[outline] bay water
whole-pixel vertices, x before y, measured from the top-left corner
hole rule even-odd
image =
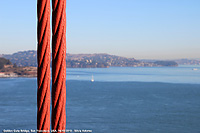
[[[152,133],[156,132],[169,133],[196,133],[200,132],[200,66],[182,66],[178,67],[122,67],[100,68],[67,68],[67,107],[67,129],[90,130],[94,133]],[[36,129],[37,105],[36,97],[37,97],[37,78],[0,78],[0,131],[7,129]],[[92,75],[94,78],[94,82],[91,82]]]

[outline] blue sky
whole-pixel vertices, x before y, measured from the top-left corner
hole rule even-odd
[[[67,0],[67,52],[72,53],[105,53],[128,57],[133,57],[139,59],[163,59],[186,58],[200,58],[200,0]],[[37,17],[36,14],[36,1],[32,0],[0,0],[0,30],[1,28],[0,37],[0,54],[12,53],[23,50],[36,50],[37,43],[36,36]]]

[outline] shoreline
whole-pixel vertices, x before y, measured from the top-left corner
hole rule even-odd
[[[36,78],[37,76],[37,67],[19,67],[15,68],[7,68],[1,69],[0,74],[0,78]],[[184,66],[186,65],[181,65],[177,67],[173,67],[169,66],[167,67],[162,66],[152,67],[121,67],[113,66],[108,68],[104,68],[102,69],[117,68],[144,68],[144,69],[147,68],[160,68],[158,69],[163,68],[183,68],[188,66],[188,65]],[[195,71],[199,71],[200,69],[200,65],[189,65],[190,66],[192,71],[194,71],[195,68]],[[70,70],[75,69],[73,70],[80,69],[101,69],[103,68],[96,67],[94,68],[65,68]]]
[[[37,77],[37,67],[17,67],[9,66],[0,70],[0,78],[11,78],[26,77]]]
[[[0,75],[0,79],[3,78],[36,78],[37,76],[30,75],[24,76],[26,75],[22,76],[16,76],[4,75]]]

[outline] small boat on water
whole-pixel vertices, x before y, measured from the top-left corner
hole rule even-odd
[[[191,69],[195,71],[199,69],[196,68]]]
[[[94,82],[94,78],[92,74],[92,77],[91,82]]]

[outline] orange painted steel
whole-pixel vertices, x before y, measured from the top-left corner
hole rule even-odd
[[[50,130],[50,82],[51,75],[50,74],[50,40],[51,36],[50,23],[50,0],[37,0],[37,14],[38,18],[37,37],[38,44],[37,45],[37,56],[38,66],[37,81],[38,85],[37,96],[37,129],[40,130]]]
[[[66,0],[52,0],[52,10],[53,8],[52,15],[52,119],[51,117],[52,130],[65,130],[66,126]]]

